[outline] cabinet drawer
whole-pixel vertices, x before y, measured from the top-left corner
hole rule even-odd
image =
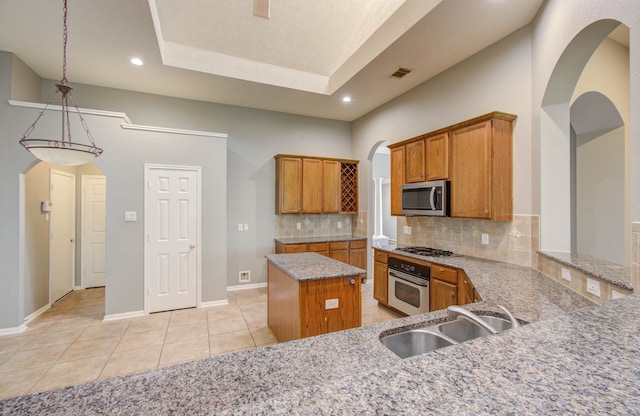
[[[284,249],[285,253],[298,253],[307,252],[308,250],[308,245],[306,244],[287,244]]]
[[[438,279],[454,284],[457,284],[457,270],[448,268],[434,264],[431,267],[431,276]]]
[[[374,260],[383,263],[388,263],[388,253],[383,251],[378,250],[374,250]]]
[[[328,244],[327,242],[324,242],[320,243],[309,243],[308,246],[308,251],[313,252],[320,252],[327,251],[328,249]]]
[[[337,242],[331,242],[329,243],[329,247],[330,251],[339,250],[347,250],[349,247],[349,242],[347,241],[341,241]]]
[[[353,241],[350,241],[349,245],[351,249],[358,248],[366,248],[367,242],[366,240],[357,240]]]

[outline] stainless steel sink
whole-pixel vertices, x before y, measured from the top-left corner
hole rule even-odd
[[[454,344],[443,337],[422,329],[416,329],[386,336],[381,339],[381,343],[401,358],[405,358],[425,353]]]
[[[441,348],[460,343],[476,338],[502,332],[512,328],[514,324],[512,321],[495,316],[483,314],[478,315],[464,311],[464,314],[453,314],[458,317],[453,320],[430,326],[424,328],[412,329],[403,332],[381,336],[381,343],[401,358],[405,358],[429,352]],[[516,326],[521,325],[516,320]]]
[[[458,342],[464,342],[479,337],[490,335],[490,332],[478,325],[466,319],[462,318],[452,321],[443,323],[437,326],[437,329],[446,336],[453,339]],[[480,318],[499,333],[511,328],[511,322],[509,321],[495,316],[479,315]]]

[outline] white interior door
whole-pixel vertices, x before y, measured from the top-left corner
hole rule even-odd
[[[200,169],[195,168],[153,167],[147,166],[147,198],[146,211],[147,243],[147,309],[149,313],[197,306],[197,297],[199,262],[198,258],[199,210],[199,193]]]
[[[106,273],[106,230],[105,226],[106,190],[106,176],[82,175],[82,205],[81,209],[82,221],[81,261],[82,279],[82,286],[86,288],[104,286]]]
[[[57,301],[73,290],[75,269],[75,175],[51,169],[50,174],[50,195],[51,205],[49,229],[50,239],[49,249],[50,257],[49,265],[50,279],[50,303]]]

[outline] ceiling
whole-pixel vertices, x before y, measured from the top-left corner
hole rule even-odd
[[[185,0],[69,0],[68,24],[69,28],[67,76],[71,84],[79,83],[340,120],[352,121],[420,84],[532,21],[543,0]],[[0,50],[13,52],[43,78],[60,79],[62,74],[62,0],[1,0],[0,5]],[[389,76],[400,67],[411,69],[411,73],[400,79]],[[144,66],[134,66],[128,61],[133,57],[142,58]],[[268,18],[254,15],[255,8],[264,15],[268,6]],[[353,97],[350,103],[341,102],[344,95]]]

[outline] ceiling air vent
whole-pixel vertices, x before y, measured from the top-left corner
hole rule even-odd
[[[411,71],[412,70],[405,68],[401,67],[392,74],[391,73],[391,77],[401,78],[410,73]]]

